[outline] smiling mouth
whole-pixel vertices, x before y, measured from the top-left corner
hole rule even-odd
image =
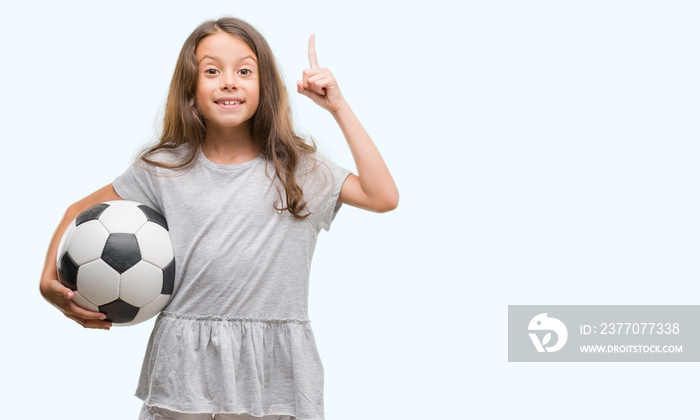
[[[233,100],[226,100],[222,101],[215,101],[216,104],[223,105],[237,105],[242,103],[244,102]]]

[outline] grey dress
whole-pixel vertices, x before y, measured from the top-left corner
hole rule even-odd
[[[175,252],[176,276],[172,299],[157,319],[147,347],[136,395],[148,405],[189,413],[247,413],[254,416],[287,415],[306,420],[324,420],[323,393],[324,371],[308,316],[309,271],[317,237],[321,229],[328,230],[341,205],[337,200],[344,181],[350,172],[317,153],[301,164],[296,176],[311,215],[305,219],[294,218],[288,211],[276,212],[273,203],[283,208],[276,186],[285,194],[280,184],[271,181],[275,168],[261,155],[250,161],[234,165],[215,165],[199,151],[195,165],[188,170],[176,172],[136,162],[114,181],[114,188],[121,197],[151,206],[162,213],[168,221]],[[177,150],[159,153],[157,160],[176,161],[184,151]]]

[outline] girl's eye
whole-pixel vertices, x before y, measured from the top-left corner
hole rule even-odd
[[[214,69],[208,69],[204,71],[206,72],[204,73],[209,74],[216,74],[217,71],[218,73],[218,70]]]
[[[243,75],[250,75],[251,73],[252,72],[248,69],[241,69],[240,72],[242,72]]]

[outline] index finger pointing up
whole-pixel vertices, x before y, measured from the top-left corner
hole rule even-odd
[[[315,47],[315,34],[312,34],[309,39],[308,54],[309,61],[311,68],[319,68],[319,65],[317,59]]]

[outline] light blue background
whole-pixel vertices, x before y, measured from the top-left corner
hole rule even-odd
[[[323,150],[338,163],[354,170],[352,157],[332,117],[293,89],[307,64],[306,49],[309,33],[316,33],[320,65],[332,69],[345,96],[377,144],[400,188],[401,200],[397,211],[379,215],[346,206],[319,242],[311,282],[310,315],[326,372],[326,419],[432,419],[541,418],[559,413],[566,418],[689,418],[697,415],[697,363],[507,363],[507,304],[698,304],[700,270],[699,127],[700,65],[698,51],[700,7],[693,1],[585,1],[373,2],[235,2],[123,1],[118,3],[27,1],[0,5],[2,178],[3,208],[2,262],[4,285],[1,382],[2,418],[136,419],[141,402],[132,396],[152,323],[108,331],[85,331],[41,299],[37,287],[47,245],[67,206],[118,177],[158,127],[177,55],[187,35],[205,19],[232,14],[252,22],[266,36],[283,68],[300,132],[313,134]]]

